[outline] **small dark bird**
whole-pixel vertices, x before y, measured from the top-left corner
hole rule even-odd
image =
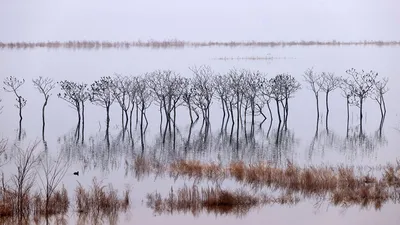
[[[78,176],[79,176],[79,171],[77,171],[72,174]]]

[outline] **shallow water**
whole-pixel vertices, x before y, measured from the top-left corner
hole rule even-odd
[[[376,47],[349,46],[343,47],[237,48],[195,48],[154,50],[142,48],[97,50],[40,49],[28,50],[17,50],[1,49],[0,54],[0,80],[10,75],[25,79],[26,83],[21,89],[21,93],[28,101],[23,111],[24,118],[22,126],[25,134],[21,147],[41,138],[41,105],[44,99],[33,86],[31,79],[40,76],[50,77],[57,81],[66,80],[90,83],[102,76],[111,76],[115,73],[126,75],[138,75],[158,69],[170,69],[188,77],[192,76],[188,66],[205,64],[211,66],[216,73],[226,73],[231,67],[264,71],[271,77],[278,73],[289,73],[301,82],[302,88],[290,102],[288,131],[283,137],[279,147],[274,144],[277,126],[275,119],[268,134],[269,119],[264,123],[261,129],[256,129],[254,143],[247,141],[242,131],[239,151],[233,151],[235,145],[229,144],[229,126],[227,134],[221,135],[220,131],[222,114],[218,101],[214,100],[211,111],[211,132],[204,143],[204,135],[201,131],[201,121],[192,127],[191,140],[187,142],[190,127],[187,111],[182,106],[178,111],[178,129],[175,150],[171,144],[161,147],[159,128],[160,121],[157,109],[154,105],[148,109],[149,126],[145,135],[145,154],[163,163],[171,162],[177,159],[198,159],[203,161],[226,162],[239,159],[251,162],[262,160],[283,164],[290,160],[299,165],[323,165],[377,166],[395,162],[400,155],[399,147],[400,108],[397,99],[400,95],[400,66],[396,61],[400,56],[399,47]],[[106,149],[102,141],[105,127],[105,110],[87,102],[85,123],[86,143],[85,147],[76,146],[71,139],[77,120],[74,110],[55,95],[60,91],[58,86],[50,98],[46,111],[46,138],[50,153],[60,152],[74,163],[63,180],[71,198],[78,181],[84,185],[90,185],[92,178],[96,176],[106,184],[110,182],[122,192],[126,185],[132,186],[131,211],[120,215],[118,224],[129,224],[135,221],[153,224],[165,223],[169,224],[198,223],[257,223],[273,222],[283,224],[318,224],[322,222],[336,224],[375,224],[380,221],[386,224],[398,224],[400,218],[397,214],[398,204],[386,203],[380,211],[359,209],[358,205],[347,209],[324,205],[315,210],[315,200],[302,201],[294,206],[273,205],[253,210],[244,217],[207,215],[203,213],[194,220],[191,214],[155,215],[145,204],[145,194],[155,191],[169,191],[171,185],[182,185],[168,178],[149,179],[136,179],[132,165],[134,157],[141,153],[139,129],[135,130],[135,148],[118,140],[121,125],[120,110],[116,103],[112,106],[111,117],[112,144],[110,150]],[[380,76],[389,77],[389,91],[385,96],[387,111],[382,137],[377,134],[380,120],[379,106],[369,98],[365,104],[364,123],[365,139],[360,139],[356,133],[352,138],[346,138],[346,103],[339,90],[335,90],[330,96],[329,134],[325,130],[325,124],[321,121],[317,139],[315,135],[316,129],[315,100],[311,91],[307,89],[301,76],[306,69],[313,67],[316,72],[332,72],[340,76],[346,76],[345,70],[352,68],[377,71]],[[18,116],[13,94],[2,91],[0,96],[4,107],[0,119],[0,136],[8,139],[8,147],[12,147],[17,136]],[[351,107],[350,126],[357,131],[358,109]],[[12,162],[1,168],[7,177],[16,172],[15,166]],[[277,57],[271,60],[236,60],[237,57]],[[323,94],[320,98],[322,117],[325,111]],[[73,225],[76,218],[72,212],[69,220]],[[78,170],[82,173],[79,177],[73,176],[72,172]],[[232,58],[232,60],[217,60],[222,57]],[[184,150],[189,142],[189,151]],[[258,116],[256,122],[263,120]]]

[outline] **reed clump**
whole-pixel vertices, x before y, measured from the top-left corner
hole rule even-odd
[[[61,190],[56,190],[46,201],[46,198],[46,197],[39,193],[33,196],[33,211],[34,215],[47,215],[47,216],[59,214],[64,214],[68,212],[70,202],[69,201],[67,190],[63,187],[62,186]],[[47,206],[49,207],[46,207],[46,202],[47,200]]]
[[[129,206],[130,203],[129,198],[130,194],[130,190],[128,189],[123,193],[123,197],[119,199],[118,195],[117,190],[113,188],[112,183],[107,186],[103,185],[94,178],[91,186],[88,190],[83,187],[79,182],[79,184],[75,191],[76,195],[76,205],[78,213],[98,212],[107,213],[111,213],[116,212],[120,210],[126,210]]]
[[[180,176],[186,176],[190,178],[194,178],[196,180],[207,179],[213,181],[217,181],[223,179],[225,176],[225,172],[223,168],[219,165],[215,163],[202,163],[196,160],[181,160],[171,164],[169,168],[170,176],[176,178]]]
[[[279,197],[270,197],[265,195],[255,196],[257,195],[252,195],[243,190],[230,191],[212,187],[200,188],[195,185],[189,187],[185,185],[183,188],[179,188],[176,192],[172,187],[167,197],[162,198],[161,194],[157,193],[147,194],[147,205],[157,213],[173,213],[174,211],[187,213],[190,212],[194,215],[198,215],[201,211],[212,212],[219,214],[234,214],[243,215],[248,212],[251,208],[261,206],[265,204],[269,204],[278,203],[282,204],[297,203],[299,199],[291,195],[287,194]]]

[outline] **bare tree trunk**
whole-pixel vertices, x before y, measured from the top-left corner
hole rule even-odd
[[[76,130],[75,132],[76,142],[78,145],[78,143],[80,139],[80,129],[81,119],[80,104],[78,101],[76,104],[77,113],[78,117],[78,121]]]
[[[279,101],[280,100],[276,99],[275,98],[276,102],[277,111],[279,123],[280,124],[282,120],[281,119],[280,109],[279,105]]]
[[[18,140],[21,140],[22,132],[22,119],[23,121],[22,112],[22,97],[19,96],[18,98],[19,106],[19,118],[20,116],[19,125],[19,129]]]
[[[106,106],[106,132],[105,136],[107,143],[108,148],[110,146],[109,135],[109,131],[110,117],[109,112],[110,106],[108,106],[110,105]]]
[[[188,107],[189,113],[191,124],[193,124],[193,118],[191,105],[190,100],[188,103]]]
[[[325,121],[326,131],[329,132],[329,125],[328,121],[329,113],[329,102],[328,104],[329,99],[328,94],[329,96],[329,92],[326,92],[325,95],[326,111]]]
[[[141,141],[142,153],[144,153],[144,135],[143,128],[144,112],[144,102],[142,102],[141,115],[141,121],[140,125],[141,133]]]
[[[316,102],[316,106],[317,116],[317,120],[318,122],[320,117],[319,106],[319,100],[318,93],[315,94]]]
[[[85,134],[84,130],[85,128],[85,108],[84,103],[85,102],[81,101],[82,109],[82,139],[81,141],[82,145],[84,144]]]
[[[132,107],[130,111],[129,127],[129,131],[131,140],[132,148],[134,148],[134,141],[133,136],[132,121],[134,107],[134,103],[132,103]]]
[[[47,98],[46,98],[42,108],[42,139],[45,143],[45,108],[47,104],[48,100]]]
[[[363,132],[362,126],[363,112],[363,99],[364,98],[360,97],[360,136],[362,136]]]
[[[264,123],[267,118],[264,113],[263,114],[262,107],[261,106],[257,104],[257,106],[259,109],[260,114],[262,115],[264,119],[263,120],[260,124],[259,127],[260,125],[260,129],[263,123]]]
[[[346,98],[347,104],[347,108],[346,106],[347,112],[347,126],[346,137],[348,137],[349,133],[349,108],[350,102],[349,100],[350,96],[347,96]]]

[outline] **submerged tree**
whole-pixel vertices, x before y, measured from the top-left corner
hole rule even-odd
[[[352,103],[353,92],[351,91],[353,90],[352,83],[347,79],[342,79],[340,87],[342,91],[342,95],[346,98],[346,109],[347,121],[346,125],[347,129],[346,135],[348,138],[349,132],[349,128],[350,110],[350,106]]]
[[[139,108],[141,112],[140,119],[141,117],[140,124],[141,136],[141,140],[142,154],[144,151],[144,136],[148,123],[146,112],[147,109],[151,104],[153,100],[153,96],[152,96],[150,88],[148,86],[148,81],[146,77],[138,77],[136,86],[137,90],[137,96],[136,94],[138,107]],[[144,127],[144,121],[146,121],[146,127]]]
[[[75,136],[78,143],[80,136],[80,131],[81,121],[82,123],[82,144],[84,141],[84,124],[85,119],[84,115],[84,105],[85,101],[89,98],[89,94],[86,89],[87,85],[88,84],[79,84],[72,81],[68,81],[66,80],[59,82],[59,83],[63,92],[58,94],[58,97],[62,99],[68,103],[76,110],[78,116],[78,120],[77,127],[75,132]]]
[[[198,108],[202,111],[203,118],[203,122],[209,124],[210,114],[210,105],[211,105],[214,93],[214,85],[213,80],[214,72],[211,67],[206,65],[203,65],[199,67],[188,68],[194,73],[194,77],[192,79],[194,91],[193,102],[196,106]]]
[[[329,131],[328,127],[329,107],[329,93],[333,91],[339,87],[341,83],[342,79],[341,78],[334,75],[334,73],[327,73],[323,72],[321,75],[322,80],[321,78],[319,81],[320,82],[318,86],[322,89],[321,90],[325,92],[326,113],[326,119],[325,124],[326,122],[326,130]]]
[[[377,102],[379,106],[381,115],[380,129],[379,130],[380,136],[382,131],[384,121],[386,114],[386,104],[384,99],[384,95],[388,92],[389,89],[387,88],[388,78],[383,78],[382,80],[378,80],[374,82],[374,87],[372,93],[371,98]]]
[[[100,80],[94,82],[90,87],[90,101],[95,104],[105,108],[106,112],[106,131],[105,138],[107,142],[107,143],[108,148],[110,144],[109,140],[109,136],[110,114],[110,108],[113,103],[115,99],[114,95],[112,94],[112,90],[114,86],[114,83],[111,77],[107,76],[108,77],[101,77]]]
[[[25,82],[25,80],[24,79],[20,80],[15,77],[11,76],[10,77],[6,77],[3,82],[5,86],[6,87],[3,87],[6,92],[10,92],[14,93],[16,97],[17,105],[15,105],[19,110],[19,130],[18,139],[21,140],[22,130],[22,122],[23,118],[22,113],[22,108],[26,106],[26,104],[27,100],[22,97],[19,93],[19,89]]]
[[[44,98],[44,102],[42,108],[42,139],[45,143],[45,109],[48,103],[48,100],[51,95],[50,93],[55,87],[55,81],[54,83],[53,79],[49,78],[48,77],[44,78],[40,76],[39,78],[33,79],[33,83],[34,85],[37,89],[43,96]]]
[[[121,118],[122,136],[122,140],[124,140],[128,125],[129,118],[128,115],[128,110],[130,109],[131,105],[130,97],[129,92],[130,92],[132,87],[131,82],[133,81],[128,77],[117,74],[113,81],[112,94],[113,92],[114,97],[120,106],[121,108]]]
[[[316,101],[316,105],[317,121],[317,125],[320,117],[319,106],[319,93],[321,90],[320,84],[322,79],[321,75],[318,74],[314,72],[312,68],[310,69],[308,69],[305,71],[303,76],[305,81],[308,83],[309,87],[309,89],[313,91]]]
[[[359,129],[359,134],[362,135],[363,133],[362,125],[363,113],[363,105],[365,100],[370,94],[373,89],[376,78],[378,74],[377,72],[371,71],[366,73],[362,70],[360,73],[353,68],[348,70],[345,72],[351,76],[351,80],[348,81],[352,84],[349,86],[353,89],[351,91],[356,99],[355,104],[356,102],[357,107],[359,107],[359,122],[360,120]]]

